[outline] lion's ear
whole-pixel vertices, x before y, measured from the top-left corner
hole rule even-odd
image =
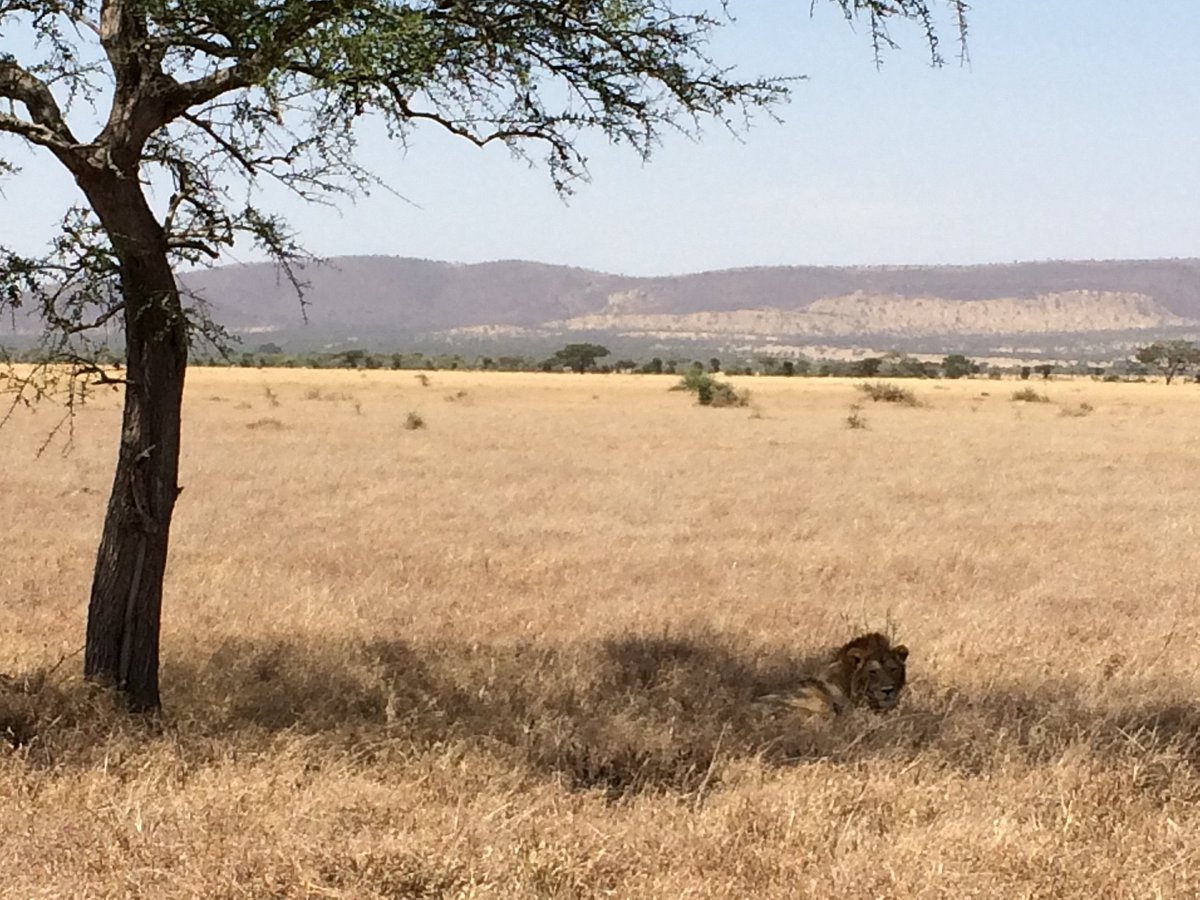
[[[893,652],[899,657],[901,661],[905,661],[909,654],[908,648],[904,645],[898,645],[892,648]]]

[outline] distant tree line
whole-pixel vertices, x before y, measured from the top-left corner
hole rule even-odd
[[[1089,376],[1109,381],[1144,380],[1150,376],[1163,376],[1168,384],[1177,379],[1200,379],[1200,347],[1189,341],[1174,340],[1139,347],[1129,358],[1098,367],[1090,362],[989,365],[959,353],[947,355],[939,362],[896,352],[853,360],[793,358],[763,354],[723,361],[716,356],[703,360],[661,355],[639,360],[628,357],[614,359],[606,346],[590,343],[570,343],[547,357],[524,355],[467,355],[449,351],[437,353],[413,351],[382,353],[356,348],[293,353],[273,342],[262,343],[251,349],[219,355],[197,355],[192,365],[226,367],[446,371],[557,372],[659,374],[687,376],[694,372],[744,376],[950,379],[1007,377],[1048,379],[1055,375]],[[37,349],[5,355],[10,362],[36,363],[44,361]],[[124,358],[120,351],[106,350],[97,358],[102,365],[123,366]]]

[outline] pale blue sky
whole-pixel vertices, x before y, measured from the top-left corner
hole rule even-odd
[[[632,274],[662,274],[764,264],[967,263],[1056,258],[1200,256],[1200,1],[1168,0],[1134,4],[1092,0],[978,0],[971,19],[970,68],[954,62],[953,33],[946,33],[947,68],[932,70],[917,30],[896,31],[903,46],[875,70],[867,35],[851,31],[833,6],[821,3],[810,21],[807,0],[739,0],[737,21],[720,37],[716,53],[749,74],[804,74],[779,126],[764,120],[739,142],[712,126],[700,143],[671,137],[646,167],[629,151],[591,143],[592,178],[566,205],[556,197],[543,170],[530,170],[500,147],[482,151],[431,130],[419,132],[406,153],[366,136],[363,156],[410,204],[381,191],[339,211],[287,202],[281,205],[311,250],[323,255],[390,254],[467,262],[516,257]],[[3,184],[0,243],[30,251],[74,194],[53,163],[39,161],[5,137],[0,148],[27,171]]]

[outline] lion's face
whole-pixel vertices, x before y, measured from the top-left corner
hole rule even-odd
[[[902,645],[891,646],[887,639],[881,635],[873,634],[852,642],[843,649],[846,660],[851,668],[850,689],[851,699],[856,703],[862,703],[877,711],[888,711],[897,707],[906,679],[906,661],[909,649]]]

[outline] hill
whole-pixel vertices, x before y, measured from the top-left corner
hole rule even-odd
[[[237,265],[185,274],[183,284],[210,306],[213,316],[233,332],[299,349],[355,344],[383,351],[431,344],[533,352],[572,339],[603,340],[617,348],[683,347],[787,354],[898,349],[927,352],[964,351],[993,355],[1034,354],[1067,357],[1123,354],[1131,344],[1161,337],[1200,335],[1200,259],[1109,261],[1059,261],[969,266],[759,267],[660,277],[635,277],[522,261],[460,264],[394,257],[340,257],[303,269],[307,304],[302,308],[289,282],[270,264]]]

